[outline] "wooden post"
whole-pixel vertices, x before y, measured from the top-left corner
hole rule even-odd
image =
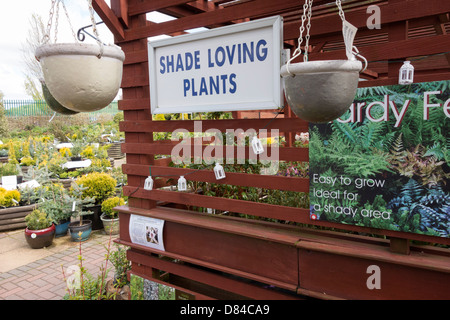
[[[401,238],[397,238],[394,237],[390,238],[390,251],[396,253],[404,254],[405,255],[409,255],[410,253],[410,241],[407,239]]]

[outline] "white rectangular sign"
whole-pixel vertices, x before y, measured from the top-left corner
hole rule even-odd
[[[153,114],[223,111],[274,109],[282,107],[283,99],[280,73],[282,44],[282,20],[280,16],[262,19],[171,38],[148,43],[151,110]]]
[[[131,214],[130,217],[129,226],[129,230],[130,238],[132,243],[138,244],[160,250],[164,251],[163,234],[164,224],[164,220],[148,217],[136,215]]]

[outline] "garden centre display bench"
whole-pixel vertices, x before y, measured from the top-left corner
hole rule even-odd
[[[430,184],[449,183],[439,169],[448,170],[441,162],[432,162],[414,138],[430,139],[426,128],[439,128],[436,141],[448,141],[448,86],[450,78],[449,54],[443,48],[450,47],[449,23],[450,2],[437,0],[379,1],[370,6],[364,1],[312,1],[312,15],[302,22],[304,1],[293,0],[223,1],[147,1],[111,0],[111,7],[102,0],[93,0],[93,7],[111,31],[125,55],[121,88],[123,96],[118,105],[125,115],[119,129],[126,135],[121,149],[127,159],[122,168],[127,177],[124,195],[129,197],[127,206],[120,207],[120,235],[115,241],[129,246],[128,258],[133,263],[130,274],[172,287],[193,299],[450,299],[450,263],[448,222],[442,200],[449,196],[444,187],[431,190]],[[299,118],[284,98],[280,69],[296,49],[311,60],[341,60],[347,57],[342,35],[344,19],[358,29],[354,42],[360,52],[352,50],[347,58],[367,59],[367,68],[360,70],[357,94],[348,114],[321,129]],[[226,168],[224,179],[216,179],[212,167],[182,163],[175,166],[166,162],[180,146],[175,133],[203,136],[199,145],[190,140],[181,153],[191,160],[195,153],[230,155],[236,166]],[[280,146],[264,154],[250,143],[244,146],[226,145],[211,152],[211,133],[252,129],[269,134],[257,138]],[[398,159],[403,153],[415,153],[410,157],[433,163],[438,178],[416,174],[409,180],[402,174]],[[262,174],[246,162],[270,155],[280,163],[278,175]],[[432,89],[399,86],[399,70],[405,60],[411,61],[415,71],[414,81]],[[416,124],[414,116],[429,114],[429,124],[413,134],[405,129],[399,138],[400,123]],[[340,175],[343,182],[363,181],[365,185],[351,190],[332,189]],[[155,11],[176,18],[158,24],[147,20],[147,13]],[[419,199],[421,206],[413,206],[402,193],[412,190],[427,196]],[[301,27],[310,29],[308,45],[296,43]],[[190,192],[175,189],[181,176],[193,187]],[[335,199],[341,201],[340,211],[325,215]],[[376,181],[387,187],[375,190],[366,185]],[[138,223],[152,221],[147,231],[139,230]],[[438,207],[425,203],[430,198],[441,199]],[[294,137],[306,134],[311,138],[305,144]],[[313,179],[319,168],[330,173],[319,172],[324,181]],[[386,131],[375,126],[385,122],[391,130]],[[346,17],[340,15],[335,3],[341,4]],[[152,38],[161,35],[170,36],[162,41]],[[203,28],[205,32],[191,33],[193,28]],[[394,84],[397,101],[390,96]],[[150,175],[155,184],[144,184]],[[387,198],[392,190],[399,198]],[[391,213],[395,219],[380,220]],[[392,150],[382,150],[381,146],[391,146]],[[419,103],[410,97],[420,95]],[[378,151],[367,156],[366,150]]]
[[[189,290],[198,298],[222,299],[226,298],[239,299],[299,299],[303,298],[338,299],[440,299],[447,290],[449,275],[448,252],[435,248],[412,248],[410,254],[399,259],[399,254],[388,251],[389,241],[333,232],[325,232],[304,228],[295,228],[250,220],[242,222],[233,218],[200,214],[185,210],[160,207],[149,210],[125,207],[119,207],[121,224],[120,243],[129,246],[128,258],[133,262],[131,273],[183,290]],[[137,215],[164,220],[164,251],[132,243],[127,226],[131,215]],[[367,270],[370,265],[376,265],[383,269],[383,286],[389,296],[366,287]],[[327,265],[327,271],[317,267]]]

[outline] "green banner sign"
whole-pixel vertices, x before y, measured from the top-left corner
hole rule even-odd
[[[311,219],[376,228],[424,234],[442,237],[450,237],[450,164],[450,81],[438,81],[434,82],[377,87],[359,88],[354,103],[340,119],[326,124],[310,124],[310,183]]]

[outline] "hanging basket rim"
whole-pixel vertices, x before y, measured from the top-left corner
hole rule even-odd
[[[358,60],[318,60],[316,61],[311,61],[295,63],[291,63],[289,66],[289,73],[286,64],[281,67],[280,73],[282,77],[303,74],[319,73],[332,72],[360,72],[362,69],[362,62]]]
[[[38,61],[42,58],[45,57],[60,55],[88,55],[97,57],[100,51],[98,44],[74,43],[56,43],[52,44],[45,44],[38,47],[35,52],[35,56]],[[105,45],[102,57],[115,58],[123,62],[125,59],[125,54],[119,46],[113,45]]]

